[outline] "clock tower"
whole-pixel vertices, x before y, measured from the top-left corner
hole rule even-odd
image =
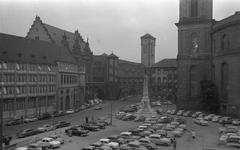
[[[178,28],[178,54],[177,58],[178,68],[178,78],[177,103],[179,108],[196,108],[200,100],[200,81],[207,79],[210,79],[210,70],[211,46],[211,40],[210,35],[212,23],[212,0],[180,0],[180,5],[179,12],[180,10],[179,22],[175,24]]]

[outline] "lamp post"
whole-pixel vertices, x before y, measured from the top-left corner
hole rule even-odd
[[[55,131],[54,123],[55,121],[54,113],[56,105],[56,103],[51,104],[53,105],[52,120],[52,125],[54,128]]]
[[[0,146],[0,150],[4,149],[3,148],[2,144],[3,146],[3,83],[1,83],[1,86],[0,91],[1,95],[0,110],[0,120],[1,124],[0,131],[0,144],[1,142]]]

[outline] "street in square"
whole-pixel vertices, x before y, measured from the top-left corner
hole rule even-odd
[[[178,0],[172,1],[162,0],[40,0],[31,1],[27,0],[0,0],[0,128],[0,150],[47,150],[51,149],[64,150],[236,150],[240,149],[240,21],[239,0],[226,1],[222,0]]]

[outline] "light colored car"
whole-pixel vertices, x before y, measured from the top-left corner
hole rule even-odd
[[[178,117],[179,116],[183,114],[183,110],[179,110],[177,113]]]
[[[227,146],[229,146],[238,147],[239,149],[240,145],[240,136],[234,135],[230,135],[227,139]]]
[[[179,126],[180,123],[175,121],[174,121],[170,123],[172,125]]]
[[[176,127],[176,125],[168,124],[164,127],[163,128],[164,130],[171,131],[175,129]]]
[[[150,134],[152,135],[148,135],[150,136],[148,137],[151,142],[157,145],[161,144],[160,143],[160,138],[162,137],[158,134]]]
[[[110,142],[106,145],[112,147],[114,149],[120,148],[118,147],[120,146],[119,143],[115,142]]]
[[[212,114],[210,114],[206,116],[205,115],[204,120],[205,120],[209,121],[213,119],[212,118],[216,115]]]
[[[177,127],[184,129],[185,131],[187,126],[186,125],[186,124],[181,124]]]
[[[159,143],[159,145],[168,146],[170,146],[172,142],[171,138],[165,137],[164,138],[160,138]]]
[[[53,126],[48,124],[45,124],[37,128],[38,131],[43,132],[50,131],[54,129],[54,127]]]
[[[74,113],[74,110],[72,109],[70,109],[65,112],[66,114],[70,114]]]
[[[162,137],[163,136],[167,136],[167,131],[165,130],[157,130],[156,133],[158,134]]]
[[[226,145],[228,136],[225,134],[221,135],[219,138],[218,145]]]
[[[220,116],[215,116],[212,118],[212,122],[218,122],[220,118]]]
[[[181,128],[177,128],[173,131],[172,132],[174,137],[181,137],[183,134],[183,129]]]
[[[141,125],[137,127],[140,129],[146,130],[148,127],[149,126],[145,126]]]
[[[199,123],[200,125],[204,126],[208,126],[208,121],[207,121],[203,119],[201,119]]]
[[[108,144],[110,141],[110,139],[104,138],[103,138],[99,140],[102,144]]]
[[[17,147],[19,148],[15,148],[15,150],[28,150],[28,148],[26,147]]]
[[[52,138],[44,138],[40,141],[39,141],[38,145],[39,143],[39,145],[51,148],[56,148],[60,147],[61,143],[60,142],[55,140]]]
[[[53,134],[54,135],[50,135],[49,137],[54,139],[54,140],[58,141],[62,144],[64,144],[64,138],[59,135]]]
[[[140,145],[142,145],[146,147],[146,148],[150,150],[154,150],[157,149],[157,145],[152,142],[150,142],[152,141],[147,138],[142,138],[138,140],[140,143]]]
[[[25,118],[23,121],[24,123],[33,122],[38,120],[38,118],[34,117],[30,118]]]
[[[121,137],[126,138],[130,138],[132,134],[131,132],[121,132],[120,135]]]
[[[232,125],[240,125],[240,120],[238,119],[233,119],[232,121]]]

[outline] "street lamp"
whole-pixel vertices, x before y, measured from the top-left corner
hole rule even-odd
[[[56,103],[53,103],[52,106],[53,106],[52,119],[52,125],[54,128],[55,131],[54,123],[55,121],[54,113],[56,105]]]
[[[0,92],[1,96],[0,109],[0,120],[1,124],[0,131],[0,150],[4,149],[3,148],[2,144],[3,146],[3,82],[1,85]]]

